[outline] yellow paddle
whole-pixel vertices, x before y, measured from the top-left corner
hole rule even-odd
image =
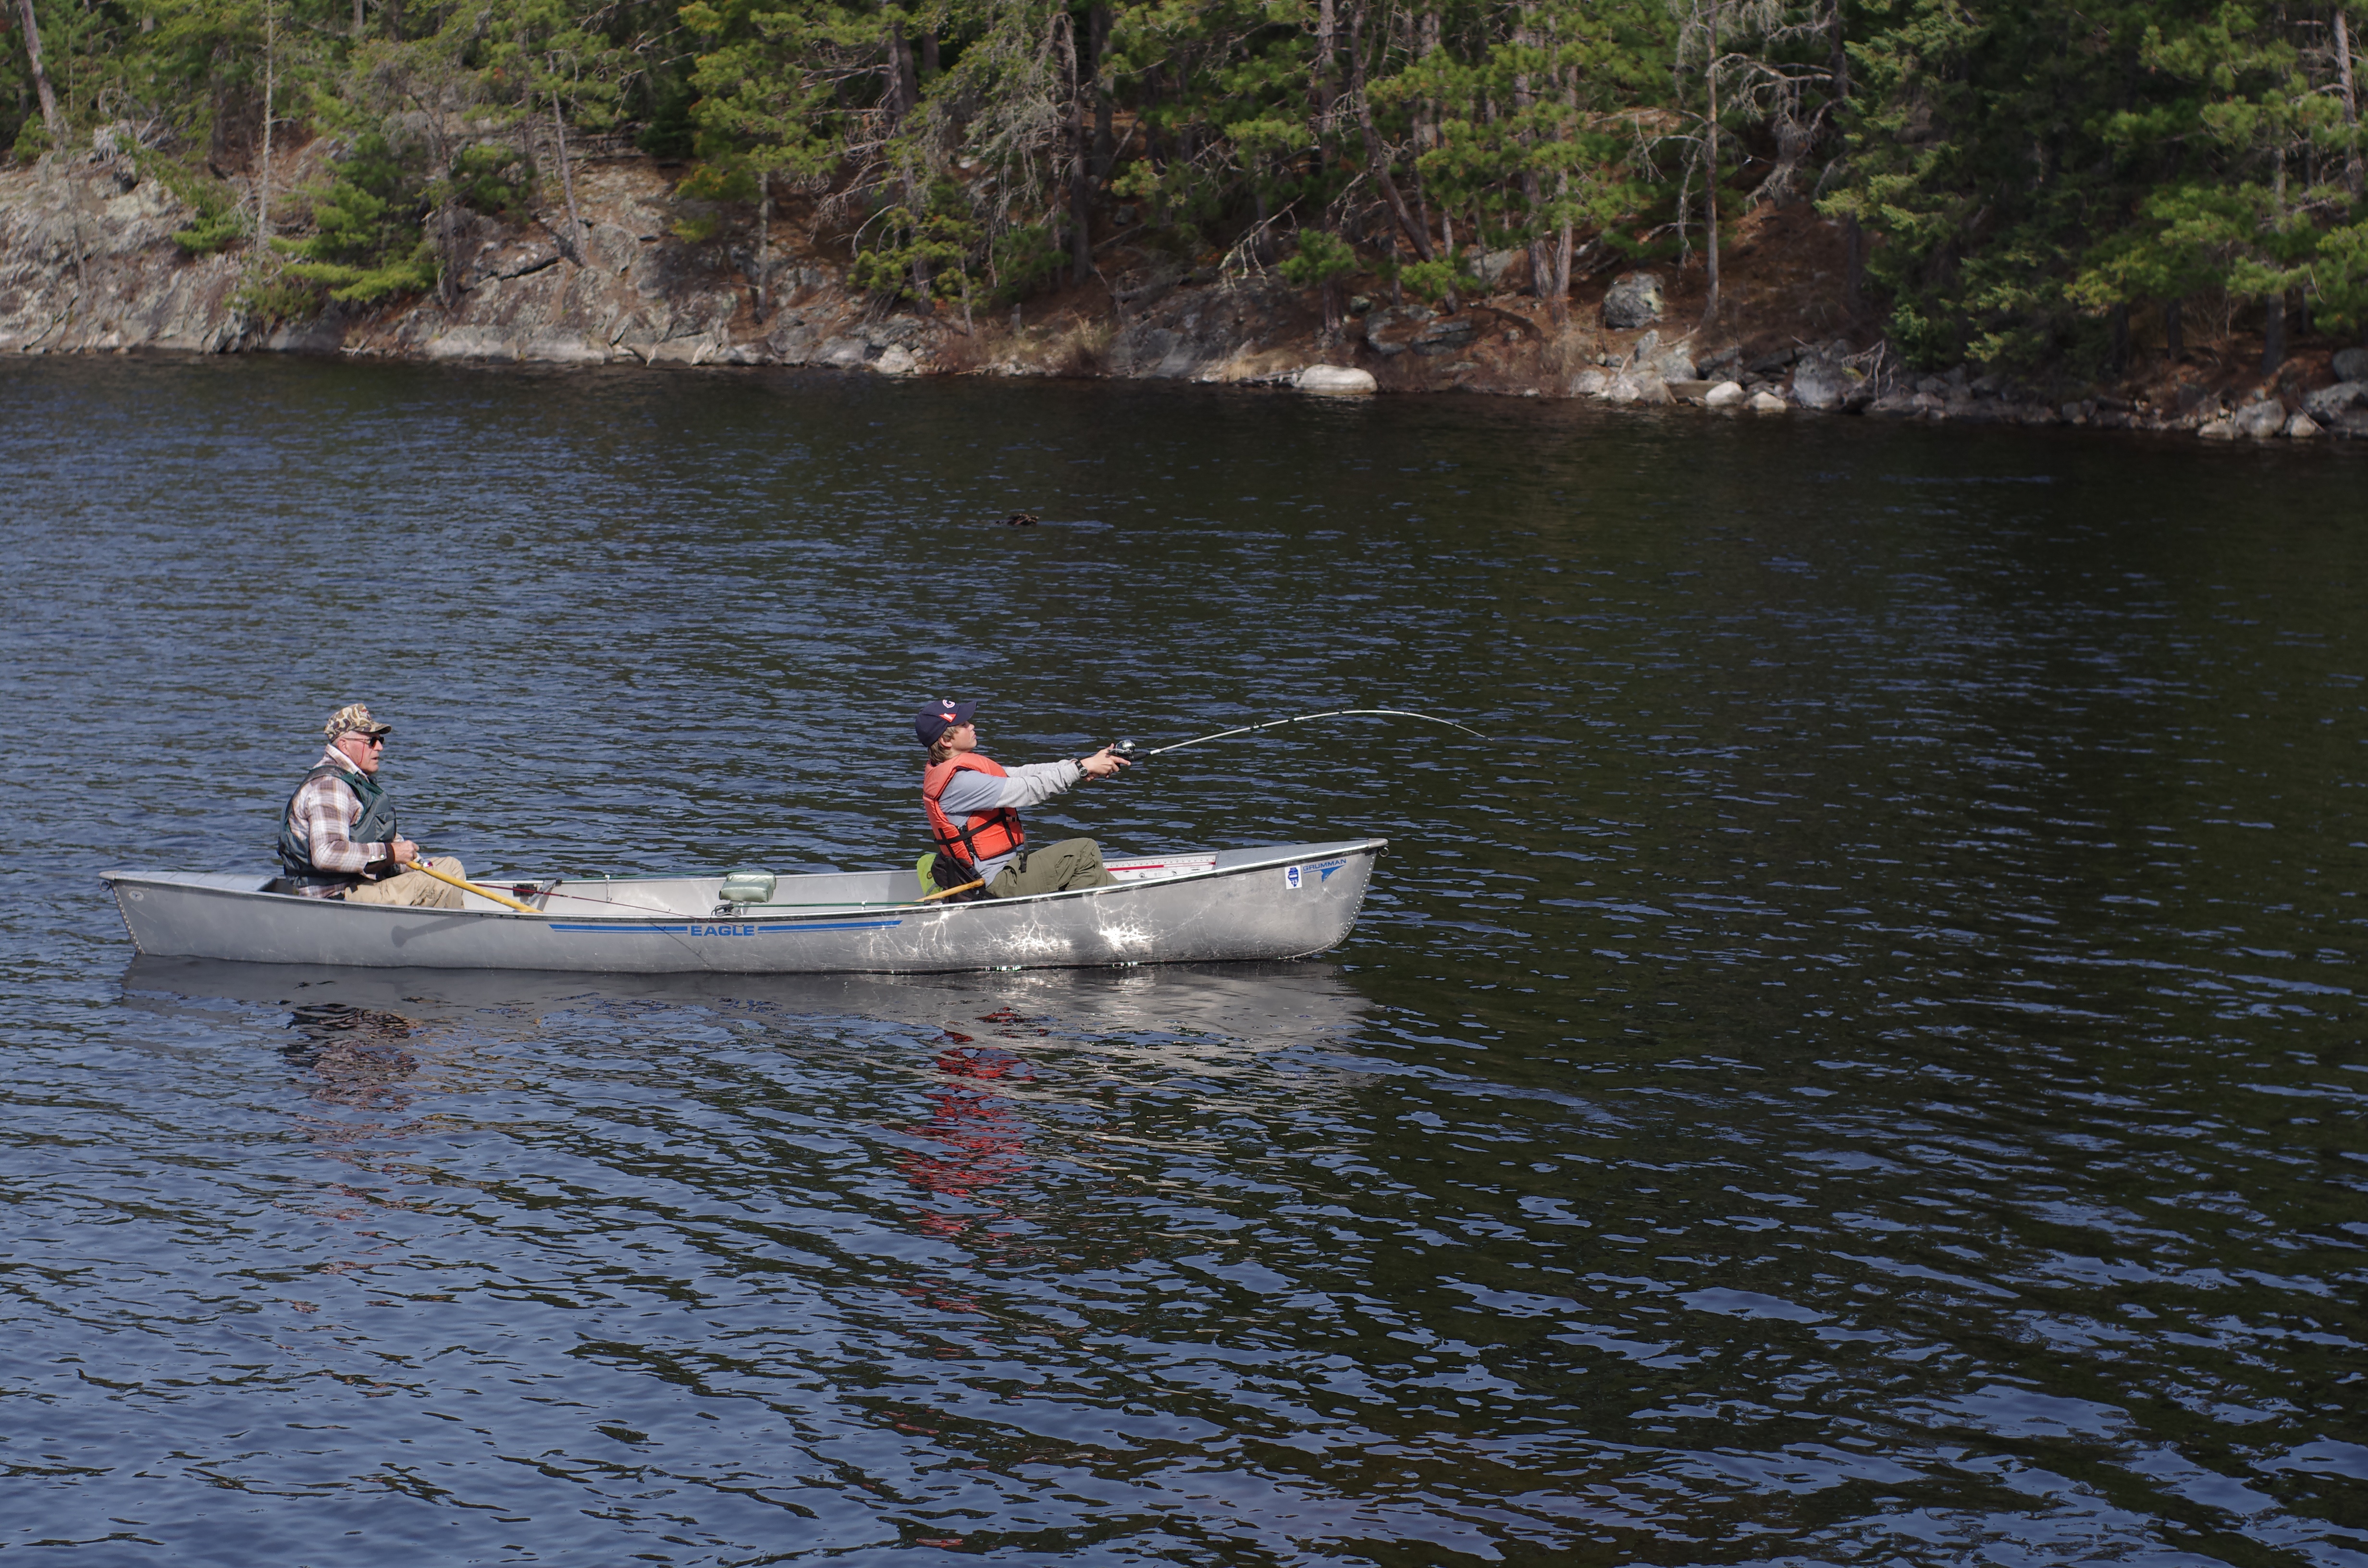
[[[952,888],[943,889],[932,893],[925,895],[915,902],[925,903],[985,886],[985,879],[979,879]]]
[[[540,915],[545,912],[489,889],[441,871],[432,867],[422,858],[404,864],[407,869],[419,870],[434,879],[459,889],[472,892],[523,914]]]

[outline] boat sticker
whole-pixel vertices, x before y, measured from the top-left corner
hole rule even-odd
[[[1297,890],[1302,886],[1303,881],[1302,868],[1295,866],[1285,869],[1285,881],[1288,888]]]

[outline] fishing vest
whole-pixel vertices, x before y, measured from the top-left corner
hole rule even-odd
[[[349,842],[363,844],[390,841],[396,836],[396,818],[391,790],[356,771],[325,763],[312,768],[290,796],[281,814],[278,855],[290,878],[308,886],[352,886],[365,881],[359,874],[324,870],[312,863],[308,840],[297,832],[293,816],[296,798],[309,783],[326,776],[336,776],[354,791],[362,807],[359,818],[347,831]]]
[[[1012,853],[1025,845],[1025,835],[1017,811],[1007,807],[972,814],[959,829],[941,807],[941,796],[957,770],[969,769],[997,778],[1008,777],[1005,769],[993,760],[973,753],[963,753],[927,767],[922,785],[924,802],[935,840],[942,851],[973,869],[982,862]]]

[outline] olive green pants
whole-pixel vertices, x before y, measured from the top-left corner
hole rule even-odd
[[[346,903],[459,909],[464,906],[461,891],[415,869],[408,869],[376,882],[364,882],[347,890]],[[426,863],[451,876],[465,877],[462,864],[457,858],[433,858]]]
[[[985,891],[990,897],[1008,898],[1117,884],[1119,880],[1106,870],[1098,842],[1080,836],[1023,852],[1024,866],[1017,862],[1002,870]]]

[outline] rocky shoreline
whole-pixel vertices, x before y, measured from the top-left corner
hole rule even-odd
[[[1311,297],[1257,269],[1244,274],[1129,247],[1122,231],[1097,244],[1097,278],[985,321],[942,307],[882,309],[817,238],[809,216],[790,210],[759,247],[749,223],[724,226],[738,241],[691,242],[677,235],[681,210],[669,173],[638,155],[589,156],[575,168],[581,243],[548,213],[506,222],[471,213],[455,237],[448,290],[375,308],[332,306],[307,321],[278,322],[255,315],[259,254],[249,247],[192,256],[173,241],[195,214],[163,180],[145,174],[136,148],[102,131],[89,151],[0,172],[0,353],[277,352],[555,365],[815,366],[894,377],[934,374],[1100,377],[1293,387],[1331,395],[1444,390],[1776,414],[1800,411],[1969,424],[2056,425],[2188,432],[2209,441],[2368,437],[2368,349],[2298,354],[2272,378],[2159,376],[2154,384],[2060,398],[1964,365],[1939,376],[1905,371],[1877,335],[1850,331],[1830,299],[1839,237],[1803,209],[1777,212],[1738,243],[1722,331],[1671,335],[1670,321],[1691,314],[1652,272],[1582,276],[1561,323],[1521,289],[1527,261],[1516,251],[1479,258],[1487,295],[1428,305],[1385,296],[1375,279],[1328,331]],[[274,165],[274,187],[293,192],[322,175],[328,149],[316,142]]]

